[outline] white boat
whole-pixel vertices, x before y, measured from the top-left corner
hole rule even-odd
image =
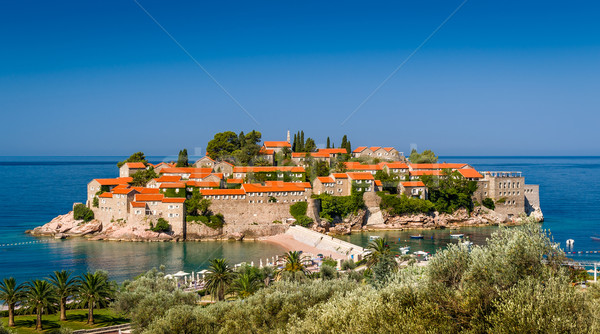
[[[400,247],[399,249],[402,255],[406,255],[410,250],[410,246],[405,246],[407,247]]]
[[[369,240],[374,240],[379,239],[382,237],[380,236],[369,236]]]
[[[427,252],[421,251],[417,251],[413,253],[418,256],[426,256],[430,254]]]
[[[566,245],[569,246],[573,246],[574,242],[574,241],[573,239],[570,239],[566,240]]]
[[[451,238],[462,238],[464,235],[465,234],[450,234]]]

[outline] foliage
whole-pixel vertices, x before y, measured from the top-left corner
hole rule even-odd
[[[231,290],[236,294],[238,298],[243,299],[248,297],[252,295],[258,291],[263,285],[260,275],[258,273],[248,269],[238,275],[233,282],[231,286]],[[251,267],[247,266],[250,268],[254,268],[256,267]]]
[[[176,165],[176,167],[189,167],[189,162],[187,149],[182,149],[184,150],[179,151],[178,155],[178,159]]]
[[[94,324],[94,315],[93,311],[95,307],[105,307],[114,296],[116,288],[114,282],[110,281],[106,272],[101,271],[97,271],[94,273],[86,273],[78,277],[77,282],[79,286],[77,293],[77,297],[82,303],[88,307],[88,317],[87,324]]]
[[[191,198],[185,200],[185,205],[187,214],[192,216],[207,215],[210,213],[209,209],[211,204],[212,204],[210,200],[203,197],[200,193],[198,189],[193,190]]]
[[[305,215],[296,218],[296,224],[297,224],[303,227],[308,227],[313,224],[314,220],[311,218]]]
[[[357,265],[351,258],[350,260],[346,260],[342,261],[341,266],[341,270],[352,270],[356,268],[357,266]]]
[[[168,222],[168,221],[161,217],[162,218],[158,218],[158,219],[155,225],[154,226],[151,222],[151,227],[150,229],[151,231],[160,233],[162,232],[166,232],[170,231],[171,227],[171,226]]]
[[[308,203],[303,201],[302,202],[298,202],[292,205],[291,205],[289,210],[291,215],[295,218],[297,219],[301,216],[302,216],[306,215],[307,211]]]
[[[316,176],[321,177],[330,175],[330,171],[329,164],[327,161],[317,161],[314,168],[316,173]]]
[[[140,170],[132,174],[131,173],[132,181],[130,182],[132,186],[145,187],[148,182],[153,179],[158,177],[158,176],[154,170],[154,167],[150,166],[150,167],[144,170]]]
[[[137,153],[133,153],[130,157],[123,161],[117,163],[117,167],[120,168],[126,163],[129,162],[141,162],[145,164],[147,164],[147,161],[145,156],[143,152],[135,152]]]
[[[471,181],[466,179],[457,171],[444,170],[442,176],[425,175],[420,177],[429,190],[429,200],[433,203],[436,210],[441,213],[452,213],[461,208],[463,208],[470,212],[473,208],[472,194],[477,190],[477,185],[476,181]]]
[[[93,207],[98,208],[99,206],[99,198],[96,196],[95,195],[92,201],[92,203]]]
[[[434,210],[434,205],[430,201],[417,198],[412,198],[408,197],[404,194],[399,196],[395,195],[390,195],[383,193],[377,193],[382,199],[380,205],[381,209],[387,210],[390,214],[395,215],[410,214],[429,213]]]
[[[14,317],[15,305],[23,300],[25,296],[25,286],[22,284],[17,285],[16,280],[12,277],[3,279],[0,283],[0,300],[2,300],[4,305],[8,306],[8,313],[9,317],[8,324],[9,328],[14,326]]]
[[[211,215],[213,214],[208,215],[198,216],[186,216],[186,221],[189,222],[200,222],[213,229],[218,229],[223,227],[225,223],[223,214],[218,213],[215,215]]]
[[[88,222],[94,219],[94,214],[92,210],[90,209],[85,205],[80,203],[81,204],[76,204],[73,209],[73,213],[75,221],[76,220],[83,220],[86,222]]]
[[[234,151],[239,150],[240,146],[238,135],[231,131],[225,131],[214,135],[213,139],[208,142],[206,150],[208,156],[213,159],[224,158],[231,156]]]
[[[180,305],[195,305],[197,298],[193,293],[185,292],[178,288],[172,279],[166,278],[164,273],[153,269],[130,282],[125,282],[116,296],[115,301],[112,306],[118,312],[131,318],[134,328],[141,330],[150,324],[154,318],[164,315],[168,309]]]
[[[283,279],[294,280],[298,278],[298,277],[302,277],[309,273],[307,268],[307,264],[309,260],[307,256],[303,255],[298,251],[289,251],[283,255],[283,259],[284,263],[283,267],[277,271],[276,275],[276,279],[279,280]]]
[[[391,174],[386,172],[382,170],[378,170],[374,176],[375,179],[381,181],[383,190],[388,192],[391,194],[395,194],[398,192],[399,176],[395,174]]]
[[[495,205],[494,201],[490,198],[486,198],[482,201],[482,205],[487,208],[491,210],[493,210],[495,209]]]
[[[237,275],[233,271],[226,259],[214,259],[210,261],[209,272],[206,276],[206,288],[210,293],[214,300],[215,296],[217,301],[221,301],[225,299],[225,295],[229,288],[233,282]]]
[[[318,195],[317,198],[321,200],[321,209],[320,216],[332,222],[335,217],[344,218],[351,213],[355,213],[359,210],[364,208],[365,206],[362,194],[353,187],[351,196],[334,196],[327,194]]]
[[[438,159],[434,152],[430,150],[426,150],[421,153],[417,153],[419,152],[415,149],[412,149],[411,153],[409,157],[410,162],[414,164],[425,163],[437,163]]]
[[[320,269],[319,274],[318,276],[323,280],[328,280],[338,278],[338,273],[336,268],[335,267],[328,264],[323,264]]]

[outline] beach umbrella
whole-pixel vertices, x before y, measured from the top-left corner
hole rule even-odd
[[[259,268],[262,268],[263,266],[262,257],[259,261]]]

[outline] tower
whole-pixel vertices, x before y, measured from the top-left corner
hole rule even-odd
[[[291,131],[287,130],[287,142],[290,143],[290,132]]]

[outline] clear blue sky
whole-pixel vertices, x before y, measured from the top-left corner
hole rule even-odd
[[[406,153],[412,143],[442,155],[600,155],[600,4],[596,1],[469,1],[343,127],[340,123],[463,1],[450,1],[330,2],[318,1],[207,1],[199,2],[138,0],[143,7],[258,120],[256,125],[133,1],[19,1],[0,2],[0,110],[2,118],[0,155],[125,155],[142,149],[148,155],[176,154],[179,149],[203,150],[215,132],[258,129],[266,140],[285,140],[286,130],[301,130],[321,144],[329,134],[337,145],[343,134],[348,134],[353,146],[393,146]]]

